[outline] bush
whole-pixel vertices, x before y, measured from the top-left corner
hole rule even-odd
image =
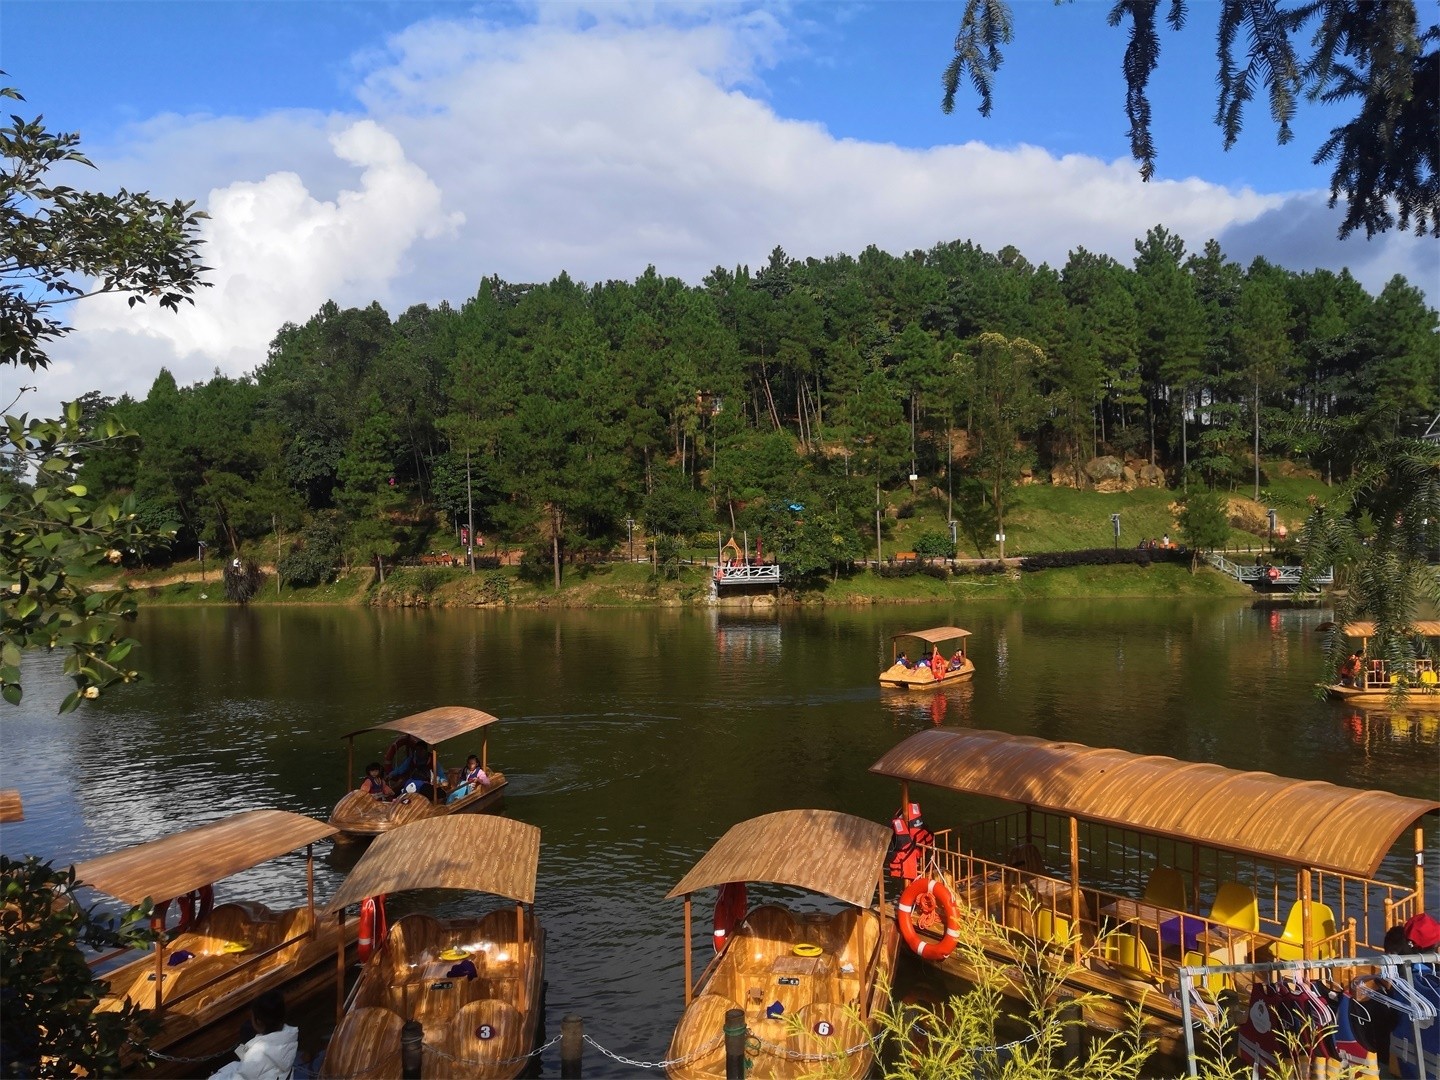
[[[1040,553],[1022,558],[1019,565],[1023,572],[1082,566],[1121,565],[1128,564],[1147,566],[1154,562],[1189,563],[1189,553],[1183,548],[1120,548],[1100,548],[1074,551]]]
[[[950,558],[954,556],[955,549],[947,533],[930,532],[919,535],[914,542],[914,549],[917,555],[923,558]]]
[[[1001,575],[1006,574],[1008,569],[1005,564],[997,560],[980,562],[956,564],[952,572],[955,576],[978,576]]]
[[[311,587],[332,581],[341,555],[340,533],[330,517],[318,517],[305,527],[289,553],[278,562],[277,570],[282,580],[296,586]]]

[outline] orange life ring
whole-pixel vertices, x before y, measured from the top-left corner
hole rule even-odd
[[[945,885],[937,879],[918,877],[906,889],[899,899],[897,921],[904,941],[917,956],[936,961],[948,956],[957,946],[960,926],[957,908],[953,896]],[[913,924],[912,913],[922,895],[928,899],[932,899],[940,911],[945,927],[945,934],[938,943],[922,939]]]
[[[164,930],[169,907],[172,902],[176,904],[178,913],[178,921],[174,930],[169,932],[173,936],[186,932],[198,922],[203,920],[213,911],[214,897],[213,888],[207,885],[173,899],[163,901],[153,907],[152,916],[152,925],[157,930]]]
[[[399,750],[403,746],[410,750],[419,741],[409,734],[402,734],[395,739],[386,750],[384,758],[384,772],[387,776],[392,771],[392,767]]]
[[[388,931],[384,902],[385,896],[364,898],[360,906],[358,942],[358,958],[361,963],[366,963],[375,952],[377,940],[382,947]]]
[[[1280,572],[1278,568],[1271,566],[1266,570],[1266,575],[1270,581],[1274,581],[1278,580],[1280,576]]]
[[[729,932],[744,919],[748,911],[747,885],[743,882],[730,882],[721,886],[717,896],[713,922],[713,937],[715,952],[720,953],[724,948]]]

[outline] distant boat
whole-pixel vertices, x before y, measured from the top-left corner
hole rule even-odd
[[[321,1076],[392,1078],[402,1076],[401,1030],[408,1021],[419,1021],[423,1028],[420,1075],[471,1080],[519,1077],[527,1068],[544,1011],[544,932],[533,912],[541,830],[513,819],[490,816],[434,818],[376,839],[325,909],[325,917],[343,921],[346,907],[361,904],[361,932],[362,968],[324,1057]],[[384,895],[416,889],[446,889],[488,894],[515,902],[475,916],[441,920],[424,913],[407,914],[386,930],[383,924]],[[335,974],[338,986],[344,975],[343,966]]]
[[[1331,699],[1358,706],[1382,707],[1397,705],[1403,707],[1440,708],[1440,677],[1431,658],[1419,657],[1393,664],[1386,659],[1368,656],[1368,641],[1375,636],[1374,622],[1347,623],[1342,629],[1343,636],[1359,641],[1358,671],[1345,671],[1348,660],[1341,665],[1340,680],[1328,686],[1326,692]],[[1418,621],[1412,625],[1416,636],[1440,640],[1440,621]],[[1396,699],[1394,687],[1403,679],[1407,686]],[[1320,629],[1331,629],[1333,624],[1326,623]]]
[[[479,756],[487,781],[453,802],[447,802],[445,792],[455,790],[462,770],[450,766],[445,784],[426,793],[398,794],[395,798],[381,799],[356,788],[348,791],[335,806],[329,823],[346,837],[366,840],[413,822],[463,811],[493,810],[499,806],[508,782],[504,774],[488,765],[488,734],[482,735]],[[499,720],[495,716],[473,708],[452,706],[431,709],[399,720],[359,729],[342,736],[347,742],[347,787],[356,784],[355,738],[378,731],[396,734],[385,754],[383,767],[387,772],[395,759],[418,740],[430,747],[430,766],[433,771],[437,744],[486,728]]]
[[[957,627],[944,626],[895,634],[892,639],[892,665],[879,675],[881,685],[912,690],[923,690],[964,681],[974,676],[975,667],[965,652],[964,642],[972,632]],[[914,657],[909,656],[910,648],[914,650]]]
[[[356,944],[356,928],[317,923],[314,902],[312,844],[334,836],[333,827],[300,814],[271,809],[249,811],[80,863],[74,868],[78,881],[134,906],[151,897],[157,901],[153,918],[160,927],[171,912],[178,912],[178,926],[157,940],[154,952],[102,973],[109,988],[96,1010],[119,1011],[127,1000],[159,1014],[160,1028],[145,1046],[161,1056],[152,1060],[147,1076],[194,1076],[195,1062],[230,1051],[251,1004],[265,991],[281,989],[288,1003],[297,1003],[329,984],[336,959]],[[307,902],[297,907],[277,910],[255,900],[215,904],[215,883],[303,848],[306,862]]]
[[[847,814],[820,810],[787,810],[744,821],[730,828],[666,896],[685,899],[685,927],[690,925],[692,892],[719,887],[714,924],[717,953],[692,987],[691,938],[685,935],[686,1008],[670,1043],[668,1075],[676,1080],[722,1080],[727,1074],[723,1035],[728,1011],[743,1010],[748,1033],[746,1056],[754,1060],[753,1076],[775,1078],[814,1076],[857,1078],[871,1075],[873,1015],[889,1001],[889,986],[898,950],[898,934],[881,889],[891,829]],[[749,908],[746,886],[751,882],[775,883],[831,897],[845,905],[837,913],[801,912],[775,902]]]

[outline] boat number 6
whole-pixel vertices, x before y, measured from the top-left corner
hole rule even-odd
[[[821,1020],[815,1026],[814,1030],[817,1035],[823,1037],[830,1037],[834,1032],[833,1026],[829,1021]]]
[[[481,1024],[476,1031],[476,1036],[481,1040],[489,1040],[493,1038],[495,1033],[493,1027],[488,1024]]]

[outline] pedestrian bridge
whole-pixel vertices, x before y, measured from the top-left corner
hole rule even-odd
[[[1304,568],[1295,566],[1257,565],[1243,565],[1236,563],[1217,553],[1211,552],[1203,556],[1205,561],[1218,570],[1259,591],[1299,591]],[[1313,575],[1307,583],[1313,587],[1330,586],[1334,579],[1332,567]]]

